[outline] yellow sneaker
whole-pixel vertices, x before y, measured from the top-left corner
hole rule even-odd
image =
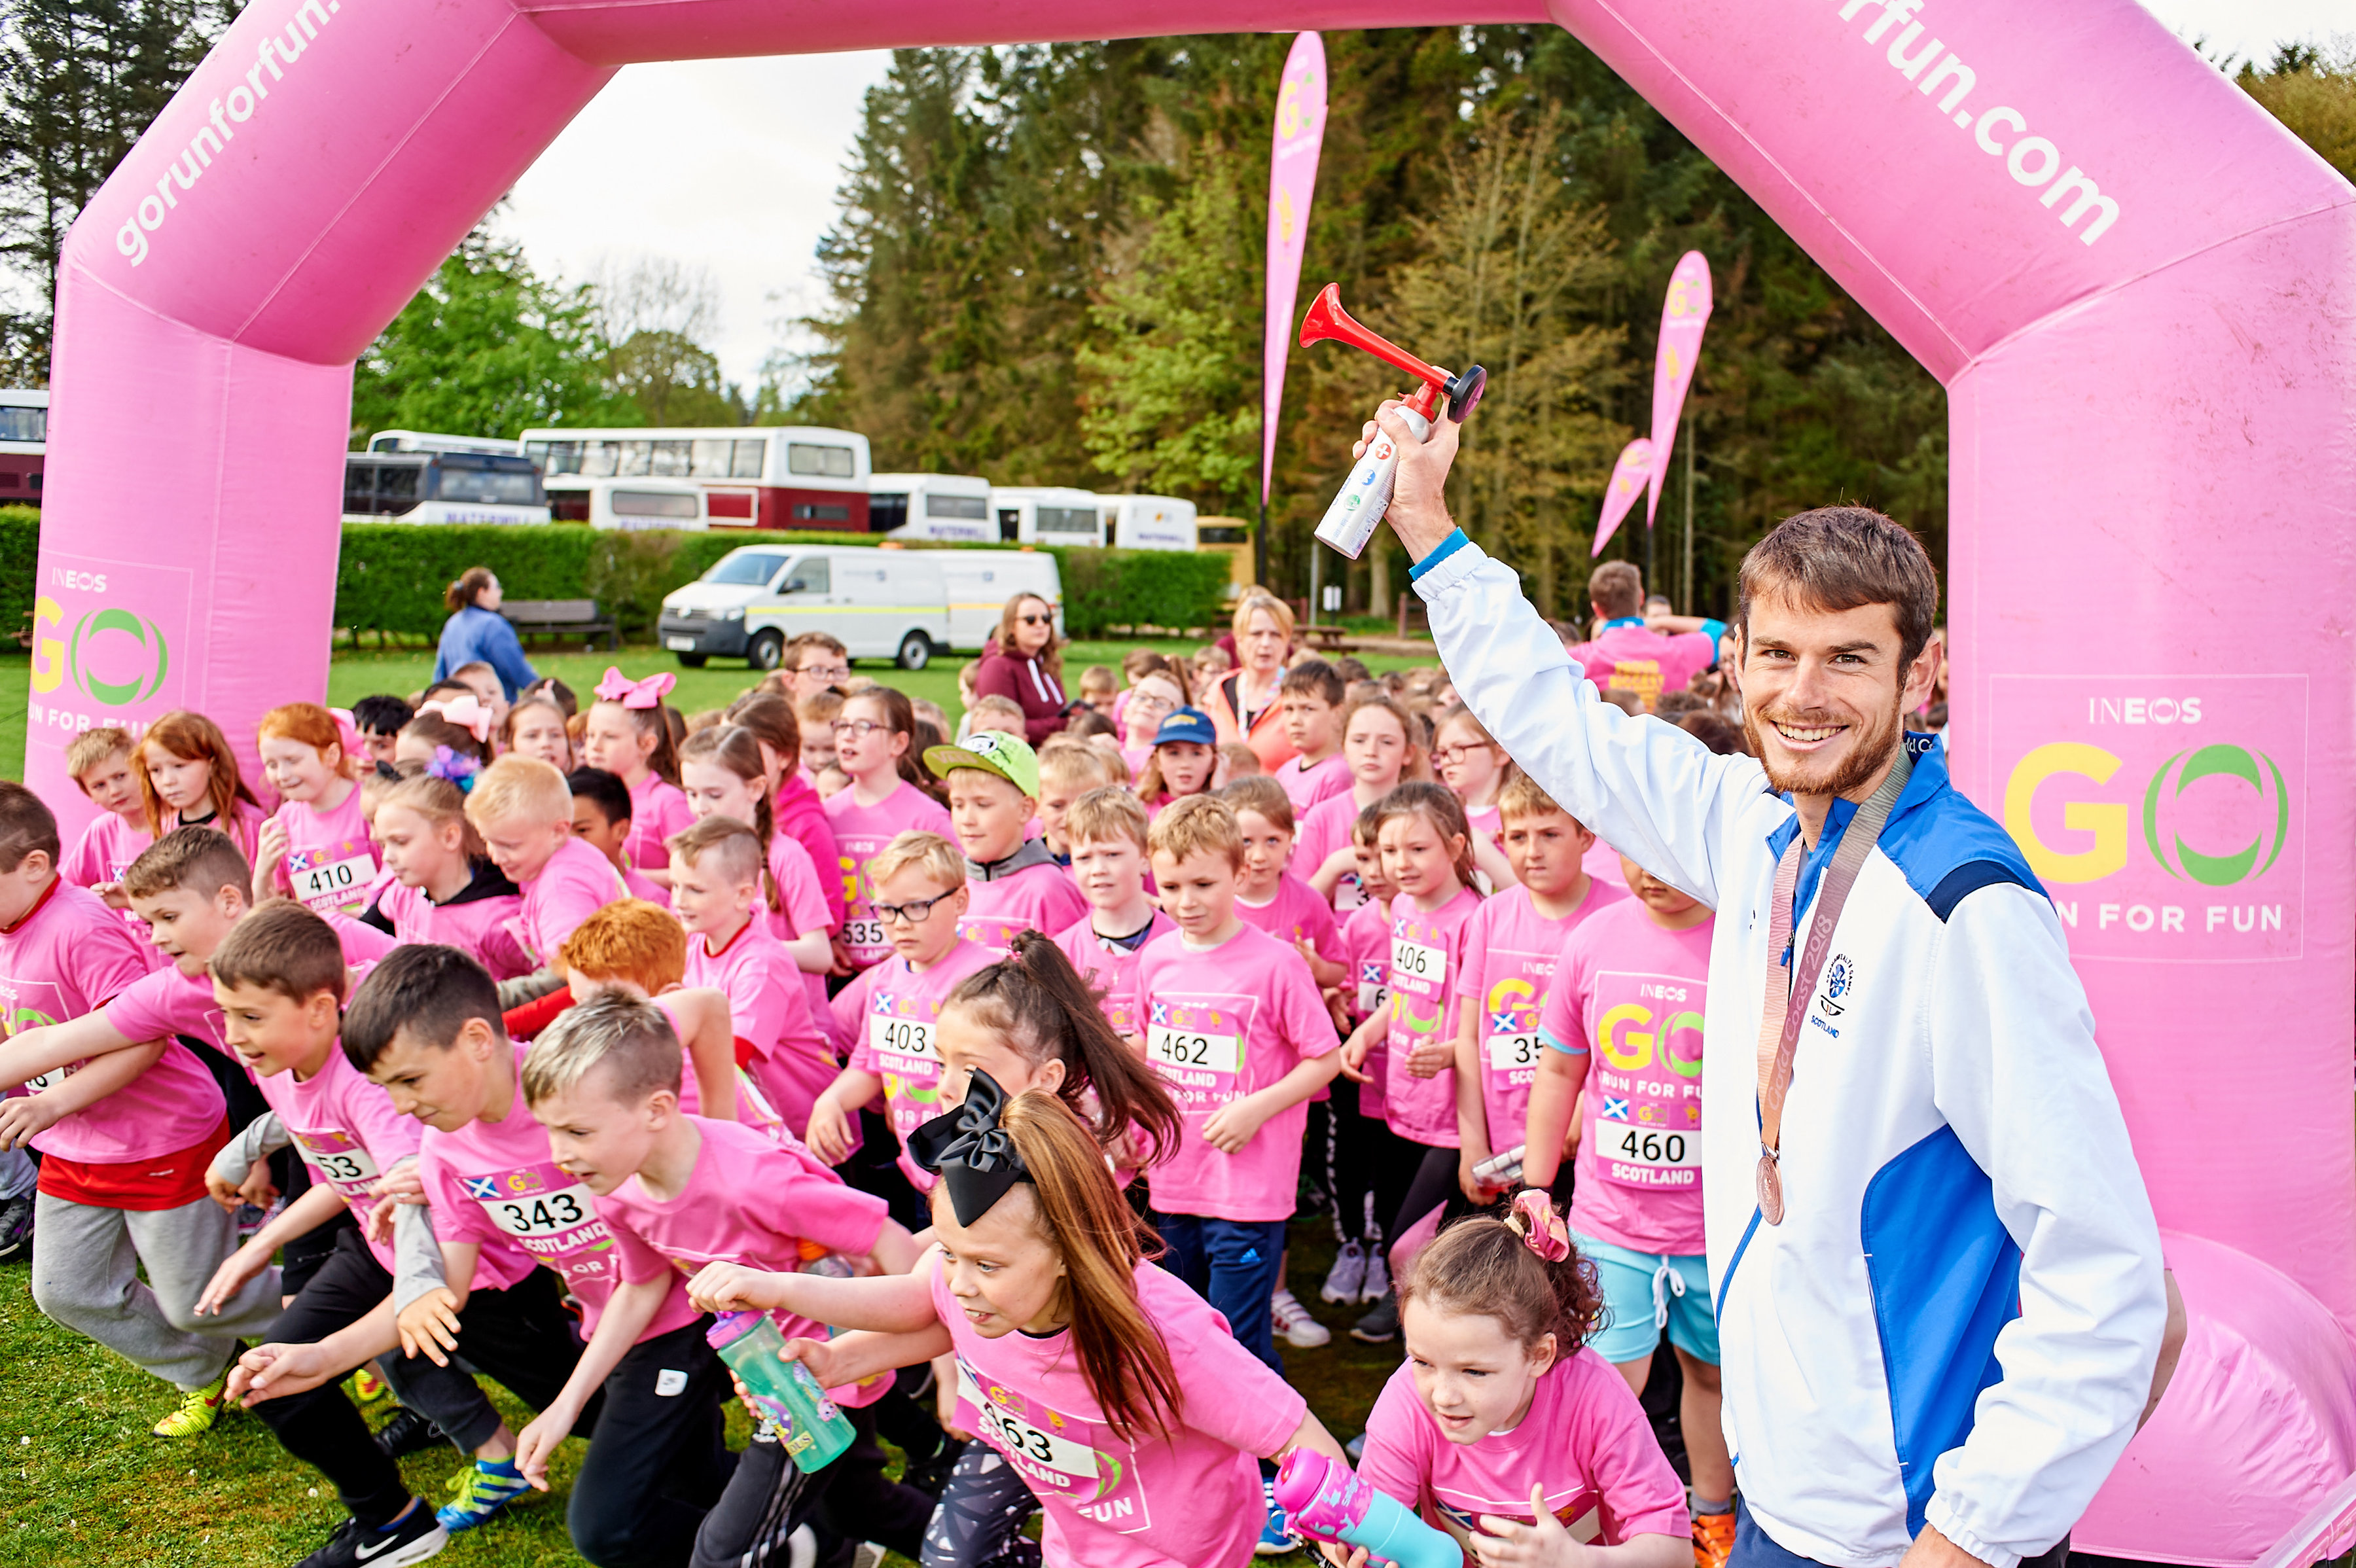
[[[364,1364],[351,1376],[352,1391],[357,1401],[363,1405],[372,1403],[385,1397],[391,1391],[388,1382],[376,1372],[371,1364]]]
[[[1692,1536],[1696,1568],[1726,1568],[1735,1540],[1736,1530],[1734,1512],[1693,1515]]]
[[[214,1425],[225,1403],[226,1371],[204,1388],[187,1392],[178,1409],[157,1423],[152,1429],[153,1434],[167,1438],[190,1438],[200,1435]]]

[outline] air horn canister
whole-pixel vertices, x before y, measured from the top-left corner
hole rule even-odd
[[[1329,284],[1314,299],[1304,318],[1300,341],[1303,345],[1328,338],[1349,343],[1412,375],[1421,383],[1400,409],[1401,417],[1418,441],[1429,439],[1433,413],[1444,396],[1450,421],[1461,424],[1476,407],[1485,385],[1485,371],[1476,364],[1459,376],[1415,357],[1364,327],[1342,309],[1337,285]],[[1389,435],[1378,430],[1314,532],[1317,539],[1353,560],[1357,559],[1389,506],[1400,452]]]

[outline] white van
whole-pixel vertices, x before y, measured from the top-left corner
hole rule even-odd
[[[884,546],[817,546],[783,542],[746,544],[722,558],[701,577],[664,598],[657,632],[663,645],[690,668],[701,668],[712,657],[744,658],[755,670],[776,669],[788,639],[807,631],[824,631],[842,641],[852,659],[893,659],[902,669],[921,670],[939,652],[978,650],[997,627],[1005,600],[1019,592],[1037,594],[1054,607],[1061,630],[1060,580],[1053,556],[1033,552],[963,550],[916,551]]]
[[[1098,497],[1102,514],[1102,541],[1108,547],[1141,550],[1161,550],[1192,552],[1197,548],[1197,510],[1194,503],[1174,498],[1145,495],[1117,495]]]
[[[1093,492],[1066,487],[998,487],[992,489],[991,499],[999,525],[997,537],[1003,542],[1086,547],[1100,546],[1106,542],[1099,510],[1101,499]]]
[[[991,517],[991,488],[987,480],[977,477],[908,473],[873,474],[870,480],[869,531],[890,539],[934,542],[989,542],[998,538]]]

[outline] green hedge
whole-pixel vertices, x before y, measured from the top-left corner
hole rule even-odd
[[[616,532],[569,525],[493,525],[346,524],[335,601],[335,624],[348,630],[435,638],[447,615],[442,596],[447,584],[476,564],[494,570],[509,597],[526,599],[594,597],[628,638],[650,635],[663,596],[701,574],[729,551],[753,541],[844,544],[862,542],[839,533]],[[1062,576],[1068,634],[1094,638],[1112,627],[1212,628],[1221,624],[1228,564],[1222,554],[1051,548]],[[0,628],[14,635],[26,626],[36,590],[38,511],[25,507],[0,507]]]

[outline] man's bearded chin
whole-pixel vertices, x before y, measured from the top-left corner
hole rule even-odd
[[[1772,789],[1778,792],[1844,796],[1865,788],[1892,760],[1903,738],[1901,685],[1881,724],[1869,731],[1853,730],[1853,739],[1842,759],[1822,777],[1808,771],[1795,771],[1779,764],[1763,732],[1773,719],[1796,727],[1811,727],[1837,721],[1806,713],[1762,713],[1746,703],[1743,712],[1744,735],[1753,755],[1760,759]]]

